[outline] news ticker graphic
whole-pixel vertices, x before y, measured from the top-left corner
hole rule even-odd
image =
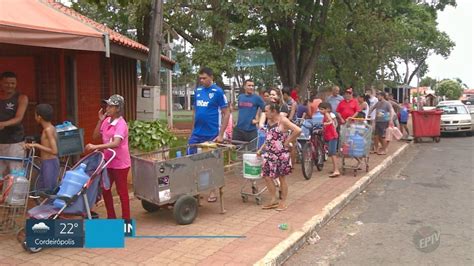
[[[46,220],[28,219],[26,222],[26,245],[30,248],[112,248],[125,248],[125,238],[140,238],[145,239],[149,238],[162,239],[168,238],[175,239],[191,238],[198,239],[214,239],[245,238],[245,236],[231,235],[163,235],[147,236],[149,235],[138,236],[135,234],[136,228],[135,220],[111,219],[72,220],[61,219],[55,220]]]

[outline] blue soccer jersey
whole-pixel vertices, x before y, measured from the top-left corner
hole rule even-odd
[[[194,97],[195,101],[194,102],[195,113],[194,122],[193,135],[198,136],[205,136],[203,137],[212,136],[218,136],[221,123],[221,109],[228,107],[227,100],[222,89],[215,84],[213,84],[209,88],[199,87],[195,90]]]

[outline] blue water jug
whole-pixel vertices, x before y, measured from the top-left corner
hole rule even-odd
[[[60,186],[60,190],[58,191],[57,196],[66,197],[70,198],[80,191],[85,183],[89,180],[89,177],[85,171],[87,166],[85,163],[81,163],[77,169],[73,170],[67,171],[63,180]],[[64,200],[59,199],[55,199],[53,203],[56,208],[62,208],[65,204]]]
[[[262,128],[258,130],[258,138],[257,147],[258,145],[257,149],[259,149],[265,142],[266,138],[266,134],[265,129]]]
[[[352,143],[350,151],[350,156],[353,157],[361,157],[365,156],[365,139],[361,136],[357,134],[350,136],[351,141]]]
[[[324,116],[321,112],[317,111],[312,117],[312,121],[313,125],[321,125],[323,124]]]

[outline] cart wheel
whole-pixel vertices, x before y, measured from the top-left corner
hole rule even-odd
[[[369,172],[369,166],[370,165],[366,164],[366,172]]]
[[[346,171],[346,169],[344,168],[342,168],[342,175],[345,175]]]
[[[440,137],[436,137],[432,139],[437,143],[441,142],[440,141]]]
[[[241,195],[242,200],[244,203],[248,202],[248,196],[246,195]]]
[[[198,211],[198,206],[197,201],[194,197],[186,195],[178,198],[174,205],[173,212],[174,217],[177,223],[181,225],[185,225],[190,224],[193,222],[197,215]]]
[[[255,198],[256,202],[257,205],[261,205],[262,203],[262,198],[261,197],[257,197]]]
[[[31,253],[36,253],[40,252],[43,248],[31,248],[27,247],[26,242],[26,235],[25,230],[26,229],[22,228],[17,232],[17,239],[21,244],[22,248],[26,251],[28,251]]]
[[[313,170],[312,149],[310,144],[309,143],[305,143],[302,149],[301,157],[302,157],[301,163],[303,175],[306,180],[307,180],[311,179]]]
[[[148,212],[154,212],[159,210],[159,206],[155,204],[149,202],[145,200],[141,200],[142,207]]]
[[[354,169],[354,177],[358,176],[357,175],[357,169]]]
[[[280,189],[279,191],[279,198],[281,201],[282,197],[282,193]]]
[[[420,141],[421,143],[420,138],[414,138],[414,143],[420,143]]]

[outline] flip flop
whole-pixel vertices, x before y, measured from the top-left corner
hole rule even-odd
[[[278,207],[279,203],[277,201],[276,203],[272,203],[267,205],[262,206],[262,209],[273,209]]]
[[[336,174],[332,174],[328,176],[331,178],[334,178],[340,176],[340,173]]]
[[[377,155],[386,155],[386,152],[378,152]]]
[[[216,202],[217,201],[217,197],[215,196],[211,196],[213,197],[209,196],[207,200],[208,202],[213,203],[211,202]]]
[[[282,206],[284,207],[279,207],[275,209],[275,210],[280,212],[285,210],[289,207],[287,206]]]

